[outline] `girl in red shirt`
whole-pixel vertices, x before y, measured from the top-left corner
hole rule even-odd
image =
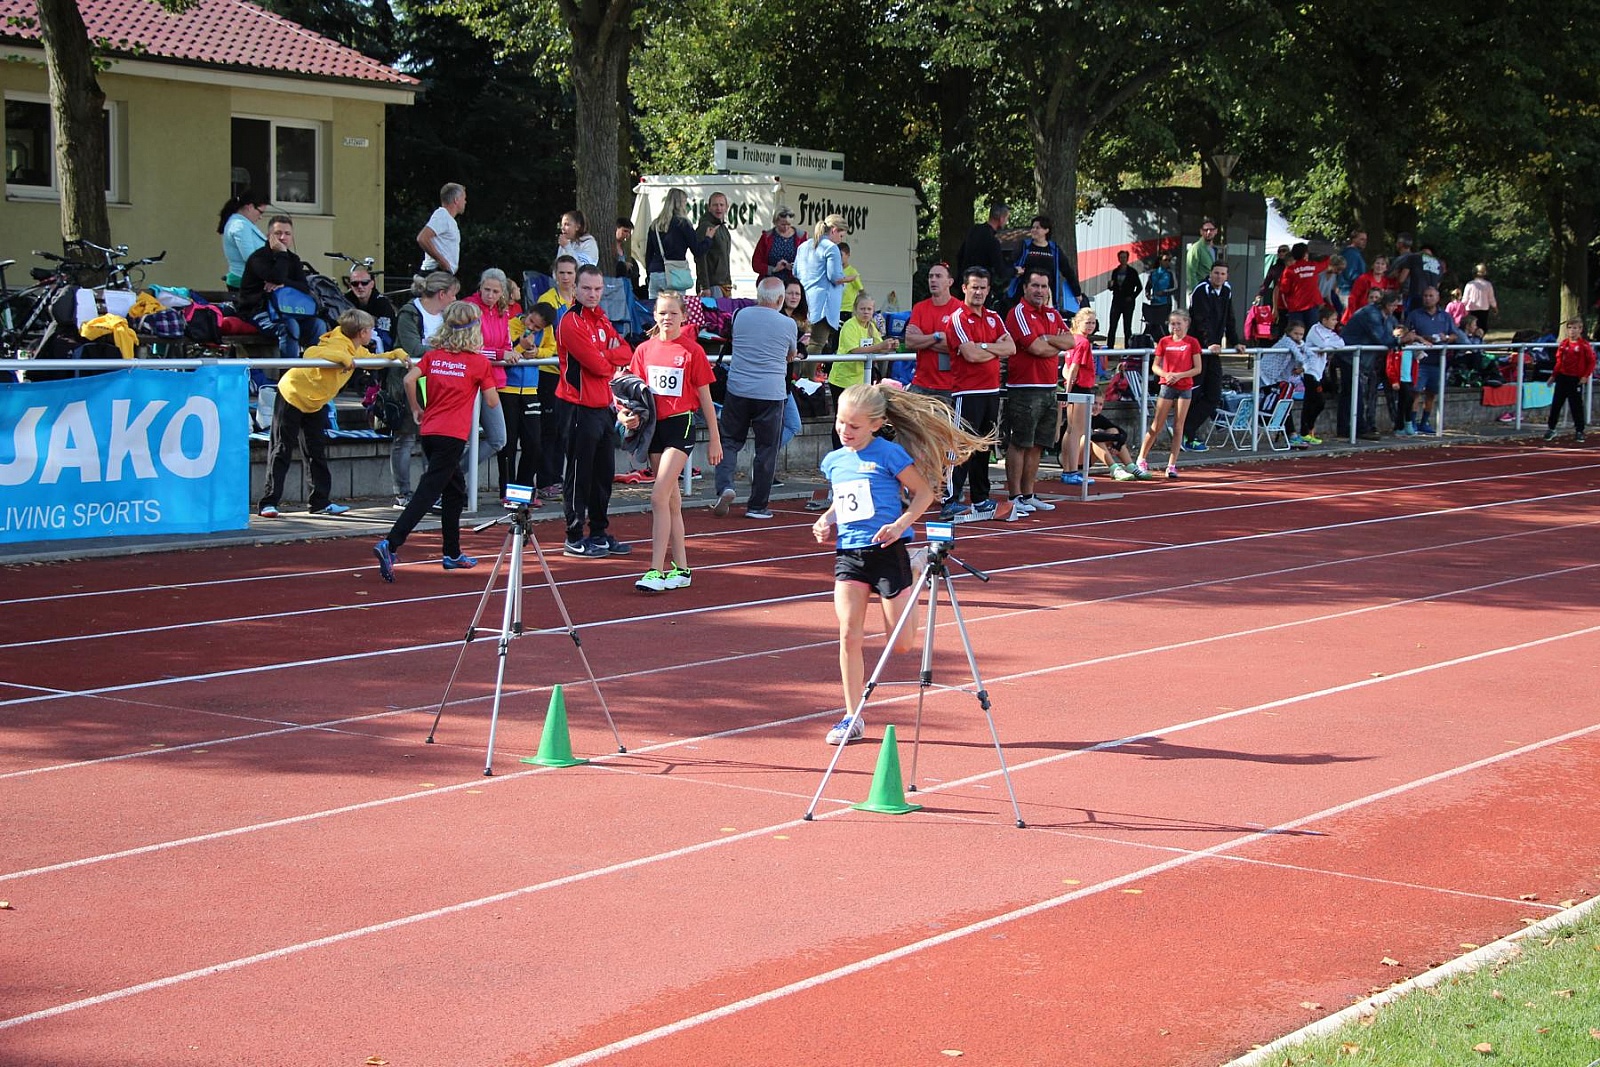
[[[658,592],[690,586],[691,576],[686,553],[680,477],[688,461],[694,443],[693,414],[698,408],[708,428],[707,457],[713,467],[722,460],[722,449],[715,407],[710,391],[714,373],[703,350],[690,334],[683,332],[685,313],[682,294],[663,290],[656,299],[654,335],[635,350],[629,370],[647,383],[655,404],[656,423],[648,450],[655,477],[651,498],[652,524],[651,568],[634,584],[641,591]]]
[[[479,307],[457,300],[445,310],[439,330],[426,340],[427,350],[406,375],[404,385],[415,420],[419,425],[419,440],[429,464],[411,498],[387,536],[373,547],[384,581],[393,582],[397,552],[436,499],[442,504],[443,566],[445,570],[471,569],[478,561],[460,552],[460,516],[466,503],[466,486],[460,463],[469,435],[474,432],[473,397],[481,392],[484,406],[495,409],[500,402],[489,364],[481,350],[483,346]],[[417,383],[425,374],[428,378],[426,411],[420,406]]]
[[[1156,410],[1140,448],[1135,467],[1135,477],[1144,480],[1150,478],[1147,457],[1164,425],[1169,413],[1175,410],[1175,428],[1181,428],[1187,415],[1195,381],[1200,374],[1204,357],[1198,340],[1187,335],[1190,315],[1180,310],[1174,310],[1169,317],[1170,334],[1156,342],[1153,358],[1153,369],[1161,383]],[[1177,458],[1182,449],[1181,433],[1174,431],[1166,474],[1168,479],[1178,478]]]

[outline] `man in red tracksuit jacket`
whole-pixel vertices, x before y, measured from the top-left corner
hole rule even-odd
[[[560,369],[556,396],[569,405],[564,478],[566,533],[564,554],[585,559],[627,554],[632,548],[609,534],[607,512],[614,474],[614,402],[610,382],[617,369],[628,366],[634,353],[600,308],[605,279],[600,268],[591,264],[577,270],[576,303],[561,319],[556,336]],[[590,536],[583,536],[586,519]]]

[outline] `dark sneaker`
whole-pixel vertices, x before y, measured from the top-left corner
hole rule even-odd
[[[393,583],[395,579],[394,569],[396,561],[396,557],[390,546],[389,542],[386,538],[376,543],[372,550],[379,564],[381,576],[385,582]]]
[[[448,571],[474,568],[479,564],[477,558],[462,554],[454,557],[447,556],[442,557],[442,565],[444,570]]]
[[[1585,437],[1585,433],[1580,431],[1575,434],[1574,441],[1577,444],[1584,444],[1586,439]]]
[[[597,559],[606,557],[611,553],[604,543],[591,538],[577,541],[565,541],[563,548],[563,554],[572,557]]]
[[[745,515],[747,519],[768,520],[775,518],[773,512],[767,508],[747,508]]]
[[[1557,432],[1553,429],[1549,429],[1543,436],[1543,440],[1546,442],[1550,442],[1556,440]],[[265,515],[266,513],[264,508],[261,514]]]
[[[1197,439],[1182,444],[1182,450],[1186,451],[1199,453],[1209,451],[1209,446],[1203,441]]]
[[[541,499],[548,500],[560,499],[563,495],[564,487],[562,483],[557,482],[540,489],[537,494]]]
[[[717,500],[712,507],[712,513],[718,517],[724,517],[728,515],[735,498],[734,489],[730,488],[722,491],[719,495]]]
[[[629,555],[632,551],[632,546],[608,534],[590,538],[591,542],[604,546],[609,555]]]

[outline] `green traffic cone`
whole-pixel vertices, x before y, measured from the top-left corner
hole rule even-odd
[[[902,777],[897,751],[896,728],[892,725],[887,725],[885,731],[868,799],[863,802],[853,805],[854,809],[889,814],[903,814],[922,809],[921,805],[909,804],[905,801]]]
[[[553,689],[538,751],[535,757],[524,758],[519,762],[550,767],[566,767],[584,764],[589,760],[574,757],[571,746],[562,686],[558,684]]]

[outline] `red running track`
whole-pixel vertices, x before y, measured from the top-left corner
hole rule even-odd
[[[1577,450],[1516,451],[1486,446],[1229,468],[1012,523],[963,528],[958,554],[995,578],[955,582],[1027,830],[1016,830],[998,757],[971,691],[930,690],[915,765],[923,811],[896,817],[851,810],[867,792],[883,724],[896,723],[909,777],[916,688],[885,685],[867,706],[870,743],[847,748],[811,823],[801,820],[832,752],[820,737],[840,712],[828,562],[798,510],[767,526],[691,515],[694,588],[647,598],[626,561],[550,560],[629,752],[620,755],[536,568],[530,564],[524,610],[534,633],[511,642],[493,778],[482,775],[496,656],[492,638],[473,642],[435,745],[422,743],[485,583],[484,571],[445,574],[412,551],[396,585],[380,583],[361,542],[324,542],[7,569],[0,620],[0,891],[6,960],[0,985],[0,1062],[61,1067],[193,1064],[632,1065],[933,1064],[958,1051],[975,1064],[1212,1065],[1600,889],[1599,661],[1598,463]],[[551,685],[564,684],[574,747],[594,762],[562,770],[530,767]],[[946,603],[934,642],[936,682],[971,683]],[[646,538],[647,516],[625,516],[618,536]],[[885,677],[913,679],[917,662],[904,656]]]

